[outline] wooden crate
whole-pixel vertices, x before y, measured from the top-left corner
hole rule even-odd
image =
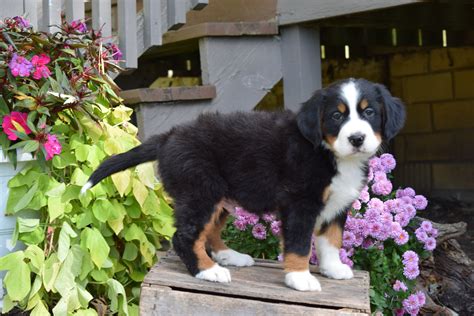
[[[161,258],[146,276],[141,289],[140,314],[144,316],[153,315],[260,315],[352,315],[365,315],[370,314],[369,292],[369,274],[364,271],[354,271],[355,278],[348,280],[334,280],[318,275],[322,288],[322,292],[299,292],[286,287],[284,283],[284,272],[279,262],[264,260],[258,260],[254,266],[240,268],[230,267],[232,282],[227,284],[217,283],[196,279],[189,274],[178,257],[171,253]],[[311,272],[317,272],[317,267],[312,267]]]

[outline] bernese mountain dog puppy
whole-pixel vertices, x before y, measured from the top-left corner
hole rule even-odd
[[[220,236],[228,215],[238,205],[258,215],[268,212],[278,212],[282,223],[285,278],[286,285],[300,291],[321,291],[319,282],[309,271],[309,260],[312,234],[316,234],[316,247],[322,275],[336,279],[349,279],[353,277],[352,269],[340,261],[339,254],[347,211],[367,182],[367,162],[379,149],[383,141],[391,140],[404,125],[405,111],[402,102],[391,95],[384,86],[361,79],[350,79],[337,82],[316,92],[302,107],[297,114],[288,111],[271,113],[263,112],[220,114],[203,114],[193,121],[173,128],[168,132],[154,136],[130,151],[114,156],[103,162],[91,176],[83,191],[93,186],[107,176],[148,161],[158,160],[159,175],[166,191],[173,198],[176,232],[172,239],[173,248],[194,277],[210,281],[231,282],[231,275],[224,265],[249,266],[255,263],[251,257],[226,247]]]

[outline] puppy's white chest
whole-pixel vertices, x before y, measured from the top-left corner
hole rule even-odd
[[[316,228],[319,229],[322,224],[326,222],[330,222],[338,215],[342,212],[347,210],[347,207],[359,196],[365,176],[363,165],[360,161],[338,161],[337,166],[338,173],[336,175],[333,179],[329,187],[329,197],[318,218],[316,224]]]

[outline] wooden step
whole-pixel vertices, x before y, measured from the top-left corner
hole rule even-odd
[[[364,271],[354,271],[354,278],[350,280],[334,280],[318,275],[322,288],[322,292],[299,292],[284,286],[284,271],[279,262],[268,260],[256,260],[255,266],[242,268],[230,267],[232,283],[215,283],[197,279],[191,276],[177,256],[170,253],[160,259],[158,263],[147,274],[141,288],[140,315],[276,315],[281,314],[290,315],[370,315],[369,284],[369,274]],[[318,268],[312,267],[311,272],[318,273]]]
[[[178,101],[201,100],[207,100],[215,98],[216,94],[216,90],[215,86],[209,85],[199,86],[160,88],[144,88],[121,91],[120,97],[124,99],[124,103],[129,105],[147,103],[154,103]]]

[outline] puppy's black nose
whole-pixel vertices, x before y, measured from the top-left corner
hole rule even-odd
[[[357,148],[361,146],[363,144],[365,137],[365,135],[361,133],[356,133],[348,137],[349,142],[355,147]]]

